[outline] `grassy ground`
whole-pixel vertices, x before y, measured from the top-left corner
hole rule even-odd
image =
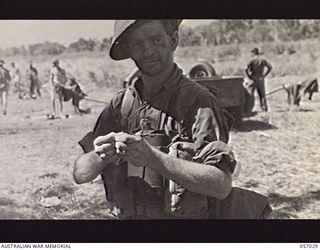
[[[82,151],[76,142],[91,130],[104,105],[83,101],[82,106],[91,108],[91,113],[82,117],[74,115],[70,102],[66,104],[66,112],[72,116],[68,119],[58,120],[45,120],[50,107],[49,96],[46,85],[43,90],[44,95],[42,99],[34,100],[19,100],[16,93],[11,93],[9,101],[8,115],[0,117],[0,146],[2,150],[0,157],[0,164],[2,172],[0,176],[0,219],[108,219],[107,210],[102,182],[98,179],[89,184],[75,185],[72,176],[73,162]],[[299,109],[288,110],[285,92],[279,92],[269,97],[270,112],[258,114],[244,120],[244,131],[231,131],[231,144],[242,166],[241,173],[234,182],[234,185],[254,190],[269,196],[274,210],[272,218],[320,219],[320,184],[318,176],[320,166],[319,139],[320,133],[318,127],[320,120],[320,95],[316,94],[313,101],[303,101]],[[100,56],[92,57],[87,55],[64,58],[63,63],[68,70],[77,76],[89,93],[90,98],[108,101],[117,90],[105,87],[105,80],[112,86],[119,85],[121,79],[134,67],[128,62],[111,64],[109,61],[105,62]],[[284,83],[298,82],[317,75],[317,60],[308,72],[293,74],[280,74],[279,71],[290,72],[290,64],[281,66],[285,58],[274,58],[276,73],[267,81],[267,89],[271,90]],[[219,72],[236,73],[239,66],[234,59],[217,60],[216,66]],[[45,83],[51,58],[35,58],[34,63],[40,69],[42,81]],[[178,61],[185,69],[193,62],[194,54],[185,50],[178,50]],[[18,58],[18,63],[26,68],[27,60]],[[235,65],[231,71],[229,65]],[[245,61],[242,56],[239,61]],[[296,67],[295,61],[291,66]],[[261,111],[257,105],[256,110]]]

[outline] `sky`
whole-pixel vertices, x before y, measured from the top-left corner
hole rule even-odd
[[[45,42],[43,41],[58,42],[67,46],[71,43],[76,41],[81,37],[86,39],[91,38],[96,38],[100,40],[103,38],[112,36],[114,20],[0,20],[0,48],[16,47],[17,46],[26,45]],[[198,19],[192,20],[184,20],[183,24],[190,27],[194,27],[201,24],[210,22],[212,20]]]

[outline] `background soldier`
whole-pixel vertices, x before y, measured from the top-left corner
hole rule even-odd
[[[22,77],[20,69],[18,68],[14,62],[11,63],[11,68],[12,68],[10,72],[12,81],[12,84],[15,88],[18,93],[19,100],[23,98],[23,87],[21,83],[21,79]]]
[[[40,83],[38,77],[38,73],[37,69],[33,66],[33,62],[31,60],[29,67],[29,68],[27,71],[27,75],[29,82],[30,85],[29,86],[30,94],[31,98],[36,99],[38,94],[39,97],[41,97],[40,87]]]
[[[62,118],[63,116],[63,98],[62,87],[64,87],[67,81],[66,71],[59,66],[59,59],[58,61],[57,59],[53,61],[51,71],[50,69],[50,74],[49,79],[51,91],[52,111],[51,119],[52,117],[52,119],[56,117],[57,106],[57,102],[59,105],[57,118]]]
[[[262,111],[268,111],[268,107],[266,98],[265,87],[265,77],[270,73],[272,69],[272,65],[266,60],[260,58],[261,52],[258,48],[255,48],[251,51],[254,57],[249,63],[245,71],[248,77],[253,81],[253,85],[251,86],[253,94],[255,89],[256,89],[258,93],[260,101],[260,104]]]
[[[11,77],[9,72],[4,66],[5,62],[2,60],[0,60],[0,92],[1,104],[4,116],[5,115],[7,114],[7,101],[9,89]]]

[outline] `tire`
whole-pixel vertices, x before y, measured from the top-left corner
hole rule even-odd
[[[189,77],[192,78],[198,78],[209,77],[216,76],[216,72],[212,65],[207,62],[202,62],[193,66],[190,70],[188,74]]]

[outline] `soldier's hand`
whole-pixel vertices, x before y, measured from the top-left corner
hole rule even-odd
[[[104,160],[107,162],[116,162],[119,158],[118,154],[116,153],[115,144],[115,137],[116,133],[112,132],[104,136],[100,136],[95,139],[93,143],[94,147],[94,151]]]
[[[135,135],[131,135],[124,133],[119,133],[115,135],[115,144],[116,152],[119,154],[120,158],[121,158],[129,162],[133,165],[137,167],[148,166],[152,160],[151,160],[153,155],[152,148],[148,143],[139,136]]]

